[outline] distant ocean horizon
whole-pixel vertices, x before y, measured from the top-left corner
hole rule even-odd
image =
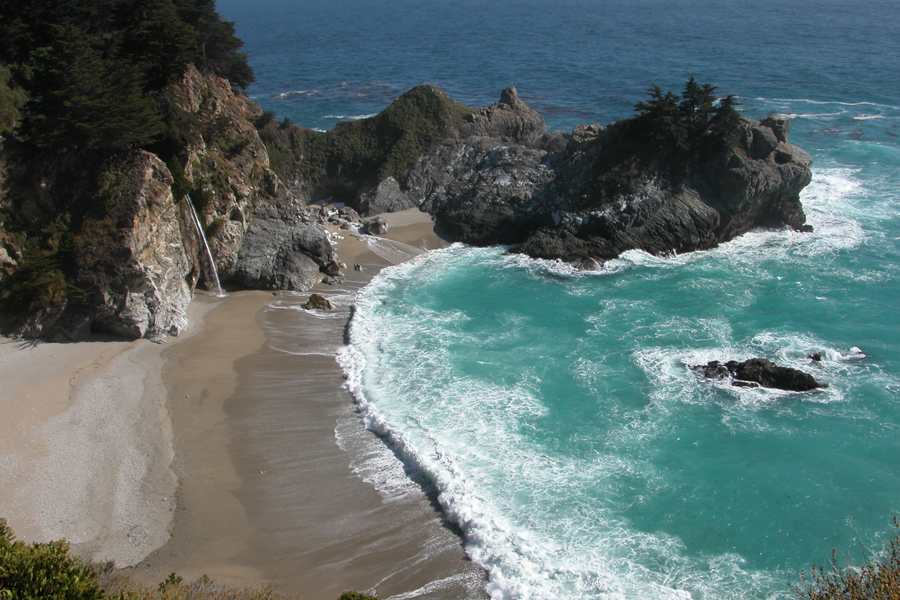
[[[217,9],[235,23],[258,79],[246,92],[264,108],[299,125],[327,130],[340,120],[370,117],[414,85],[431,83],[470,107],[490,106],[509,84],[544,117],[551,131],[627,118],[652,84],[679,93],[689,76],[738,97],[744,115],[758,119],[774,113],[791,117],[790,140],[814,155],[813,181],[801,196],[813,234],[781,230],[755,231],[712,250],[664,259],[631,251],[594,272],[578,272],[563,264],[507,255],[502,248],[449,247],[384,271],[359,293],[350,344],[338,356],[368,426],[387,439],[404,462],[433,484],[446,514],[461,526],[468,555],[488,572],[487,593],[498,599],[790,598],[801,570],[826,563],[834,549],[850,562],[863,560],[861,548],[878,549],[891,533],[891,517],[900,513],[900,37],[900,4],[890,1],[815,0],[802,3],[680,0],[438,1],[223,0]],[[829,387],[803,394],[736,388],[701,379],[689,365],[756,356],[808,371]],[[369,478],[384,488],[393,484],[384,475]],[[358,469],[384,469],[384,460]]]

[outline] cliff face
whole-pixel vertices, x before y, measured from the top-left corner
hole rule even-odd
[[[211,280],[201,241],[188,211],[188,196],[200,215],[222,281],[264,289],[303,289],[339,272],[326,232],[303,202],[291,194],[269,167],[268,153],[253,124],[262,111],[243,95],[235,94],[226,79],[201,74],[191,66],[182,79],[165,90],[175,135],[168,142],[168,165],[155,153],[139,151],[97,161],[95,156],[33,156],[11,146],[1,151],[0,166],[0,281],[3,287],[1,325],[7,334],[76,340],[93,330],[157,340],[180,333],[186,325],[185,310],[197,283]],[[173,189],[189,193],[185,198],[176,198]]]
[[[185,328],[185,308],[197,283],[212,280],[187,202],[197,208],[222,281],[253,288],[298,290],[341,277],[339,264],[322,225],[329,212],[308,205],[312,200],[331,198],[369,215],[415,207],[433,214],[437,231],[448,239],[478,245],[504,244],[533,257],[556,258],[589,267],[637,247],[658,255],[709,248],[758,226],[806,228],[799,192],[810,180],[810,155],[788,142],[789,122],[773,117],[759,122],[736,118],[727,136],[700,135],[694,147],[671,154],[660,153],[627,121],[601,126],[580,126],[570,133],[548,134],[543,119],[507,87],[497,104],[478,110],[464,107],[429,85],[412,89],[372,119],[343,124],[325,134],[275,122],[225,80],[190,69],[162,93],[169,133],[153,152],[137,151],[101,158],[60,153],[37,157],[11,145],[0,149],[0,326],[5,332],[31,337],[77,338],[93,330],[158,340]]]
[[[614,257],[633,248],[660,255],[710,248],[759,226],[804,229],[805,219],[798,193],[810,182],[810,155],[788,142],[788,121],[772,118],[760,122],[744,120],[739,124],[739,134],[729,143],[711,147],[678,174],[651,160],[624,185],[602,188],[609,154],[615,154],[624,127],[614,123],[607,131],[597,126],[576,129],[559,151],[560,140],[546,137],[531,144],[481,138],[448,141],[426,158],[408,180],[407,194],[420,200],[419,205],[434,216],[438,230],[449,239],[478,245],[509,244],[514,252],[588,265]]]

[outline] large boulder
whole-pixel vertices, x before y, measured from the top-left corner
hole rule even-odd
[[[308,300],[304,305],[305,310],[330,310],[334,309],[333,303],[327,298],[319,294],[311,294]]]
[[[382,235],[388,232],[389,225],[386,219],[380,216],[377,216],[362,220],[361,232],[365,234],[374,235]]]
[[[244,238],[234,269],[230,274],[230,280],[243,286],[259,289],[306,290],[327,277],[339,276],[340,271],[326,231],[299,206],[293,211],[271,204],[263,203],[257,207]]]
[[[705,365],[690,366],[694,370],[700,372],[705,378],[722,379],[732,379],[732,385],[740,387],[764,387],[798,392],[809,391],[825,387],[816,380],[812,375],[796,369],[779,366],[767,359],[761,358],[754,358],[742,362],[734,361],[728,361],[724,363],[717,361],[711,361]]]

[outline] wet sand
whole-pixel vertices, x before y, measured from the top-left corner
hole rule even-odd
[[[460,537],[447,525],[425,489],[410,480],[384,443],[362,426],[334,356],[341,345],[354,294],[382,268],[444,244],[434,235],[427,214],[407,211],[389,216],[389,234],[363,242],[346,231],[337,230],[339,256],[348,266],[343,286],[320,285],[306,294],[237,291],[224,299],[205,297],[195,301],[212,305],[199,332],[165,349],[163,375],[168,392],[174,435],[174,470],[179,482],[171,539],[130,572],[148,584],[160,581],[173,571],[188,579],[204,574],[221,581],[243,584],[254,582],[270,583],[304,598],[333,600],[348,588],[370,592],[382,598],[483,598],[484,573],[466,558]],[[321,293],[336,303],[333,312],[306,311],[302,307],[311,292]]]
[[[364,241],[337,229],[339,257],[350,266],[341,286],[318,285],[314,290],[335,302],[334,311],[306,311],[302,307],[310,294],[237,291],[223,299],[198,291],[188,310],[190,328],[164,345],[99,337],[87,342],[60,344],[0,341],[0,511],[21,540],[40,542],[66,537],[80,555],[98,561],[113,561],[140,581],[154,585],[175,571],[187,580],[204,575],[228,584],[270,584],[308,599],[335,599],[343,590],[354,589],[389,598],[484,598],[484,573],[466,558],[460,537],[443,520],[427,488],[412,481],[385,443],[363,427],[334,356],[341,346],[354,294],[382,268],[444,245],[434,234],[428,216],[415,210],[389,215],[389,234]]]

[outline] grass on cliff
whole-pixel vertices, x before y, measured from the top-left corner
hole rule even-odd
[[[455,101],[432,86],[417,86],[400,96],[383,111],[374,117],[355,121],[341,121],[329,132],[318,132],[274,121],[270,115],[259,123],[262,127],[260,133],[268,148],[273,168],[285,181],[292,181],[296,173],[312,181],[331,180],[373,184],[390,176],[401,177],[413,167],[420,157],[432,149],[442,140],[452,135],[454,128],[475,110]]]

